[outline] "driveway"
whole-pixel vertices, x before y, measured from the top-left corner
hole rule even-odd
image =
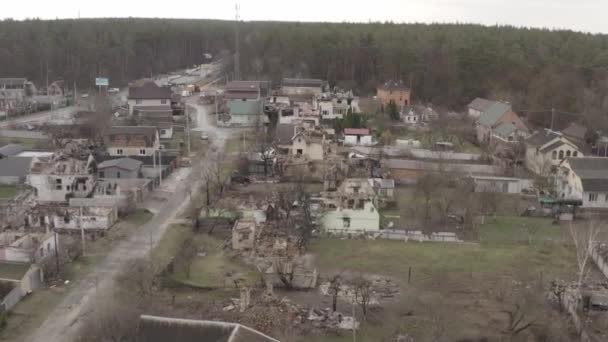
[[[201,126],[216,133],[218,138],[214,139],[215,149],[209,153],[191,168],[175,173],[165,181],[172,187],[161,186],[162,196],[168,200],[160,202],[152,200],[145,204],[151,208],[154,215],[152,219],[138,229],[131,235],[114,247],[103,260],[99,262],[87,276],[79,280],[66,297],[48,316],[38,329],[31,334],[25,341],[32,342],[63,341],[67,342],[75,340],[83,321],[94,309],[89,306],[95,296],[108,296],[115,284],[115,277],[125,270],[126,265],[132,260],[147,256],[149,252],[162,238],[167,229],[176,219],[177,214],[188,208],[190,190],[198,186],[200,182],[200,172],[205,172],[203,166],[208,160],[223,150],[228,133],[207,125],[207,114],[205,107],[193,104],[194,114],[199,117]],[[151,193],[150,198],[156,197]]]

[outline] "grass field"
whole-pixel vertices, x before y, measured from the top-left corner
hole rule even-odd
[[[187,276],[185,267],[177,263],[176,272],[173,277],[177,281],[199,287],[212,288],[219,288],[227,286],[233,286],[232,279],[241,278],[250,282],[254,282],[259,279],[258,273],[254,270],[242,264],[235,260],[231,260],[222,247],[224,243],[224,240],[205,234],[192,234],[191,227],[181,226],[173,226],[169,235],[164,243],[164,250],[162,253],[166,255],[172,252],[176,255],[184,239],[192,239],[197,247],[198,252],[195,256],[190,267],[190,277]]]
[[[444,315],[443,324],[450,333],[451,341],[469,338],[473,340],[484,336],[494,340],[502,338],[500,332],[505,323],[504,309],[509,307],[510,300],[499,300],[496,292],[505,290],[510,291],[517,286],[525,284],[525,288],[537,289],[535,293],[542,300],[542,289],[552,278],[571,279],[576,275],[575,255],[573,250],[561,243],[556,242],[560,236],[559,227],[550,226],[550,221],[526,218],[503,218],[489,223],[482,229],[483,243],[422,243],[381,240],[359,240],[315,239],[308,250],[316,257],[315,262],[321,274],[327,276],[338,273],[349,275],[370,274],[390,277],[400,284],[401,294],[383,305],[382,311],[364,322],[356,340],[367,341],[382,341],[394,337],[395,332],[406,332],[417,340],[424,341],[431,340],[429,334],[435,329],[437,309]],[[534,226],[532,233],[534,244],[520,243],[521,224]],[[321,340],[333,342],[352,341],[352,335],[347,331],[337,336],[326,336]],[[552,313],[547,306],[537,305],[534,315],[549,317]],[[304,342],[315,341],[312,335],[299,340]],[[412,277],[408,283],[410,269]],[[540,240],[546,234],[549,238]]]
[[[24,146],[24,148],[31,150],[38,150],[47,151],[51,149],[50,142],[46,139],[22,138],[16,138],[0,137],[0,146],[8,144],[19,144]]]
[[[0,185],[0,199],[9,199],[13,197],[17,194],[19,190],[17,186],[13,185]]]

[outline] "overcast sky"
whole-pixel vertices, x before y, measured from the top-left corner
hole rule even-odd
[[[359,22],[378,21],[409,22],[454,22],[477,23],[488,25],[503,24],[518,26],[571,29],[578,31],[608,33],[608,21],[605,17],[608,12],[608,0],[602,0],[375,0],[371,1],[355,0],[239,0],[242,20],[326,21],[355,21]],[[71,0],[46,0],[12,1],[5,0],[0,17],[19,19],[38,17],[46,19],[88,17],[156,17],[234,19],[236,1],[182,0],[171,1],[151,0],[105,0],[93,1]]]

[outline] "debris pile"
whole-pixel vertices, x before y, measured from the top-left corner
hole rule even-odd
[[[310,323],[315,328],[320,329],[343,330],[349,330],[358,329],[360,324],[354,317],[344,315],[339,312],[332,312],[330,308],[321,309],[311,308],[299,305],[286,298],[279,299],[274,297],[270,297],[264,296],[258,304],[249,307],[246,312],[249,319],[253,320],[252,325],[264,332],[265,328],[270,328],[279,320],[288,319],[291,324],[302,325]],[[221,309],[226,312],[238,311],[242,306],[241,299],[236,298],[232,298],[228,304]]]

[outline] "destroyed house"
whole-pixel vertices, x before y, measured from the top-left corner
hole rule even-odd
[[[112,126],[106,134],[106,138],[107,152],[112,156],[150,156],[160,149],[159,135],[157,128],[153,126]]]
[[[78,207],[63,205],[64,206],[52,205],[38,205],[28,214],[27,221],[29,226],[35,228],[71,230],[105,230],[110,228],[118,219],[118,213],[116,208],[108,207]]]
[[[82,198],[87,197],[93,192],[96,182],[97,165],[94,159],[90,156],[85,160],[68,157],[57,154],[46,160],[37,159],[32,162],[30,172],[27,178],[27,184],[33,187],[36,199],[40,202],[68,202],[70,198]]]
[[[54,233],[27,233],[21,232],[5,231],[0,234],[0,262],[23,263],[27,264],[32,263],[39,262],[55,254],[56,244],[57,239]]]
[[[322,93],[324,89],[325,83],[323,80],[317,79],[290,78],[285,78],[282,80],[281,91],[282,93],[288,95],[313,95]]]
[[[394,102],[398,107],[410,105],[411,101],[411,90],[401,80],[397,81],[393,80],[390,80],[377,87],[377,96],[383,106],[387,106],[390,102]]]

